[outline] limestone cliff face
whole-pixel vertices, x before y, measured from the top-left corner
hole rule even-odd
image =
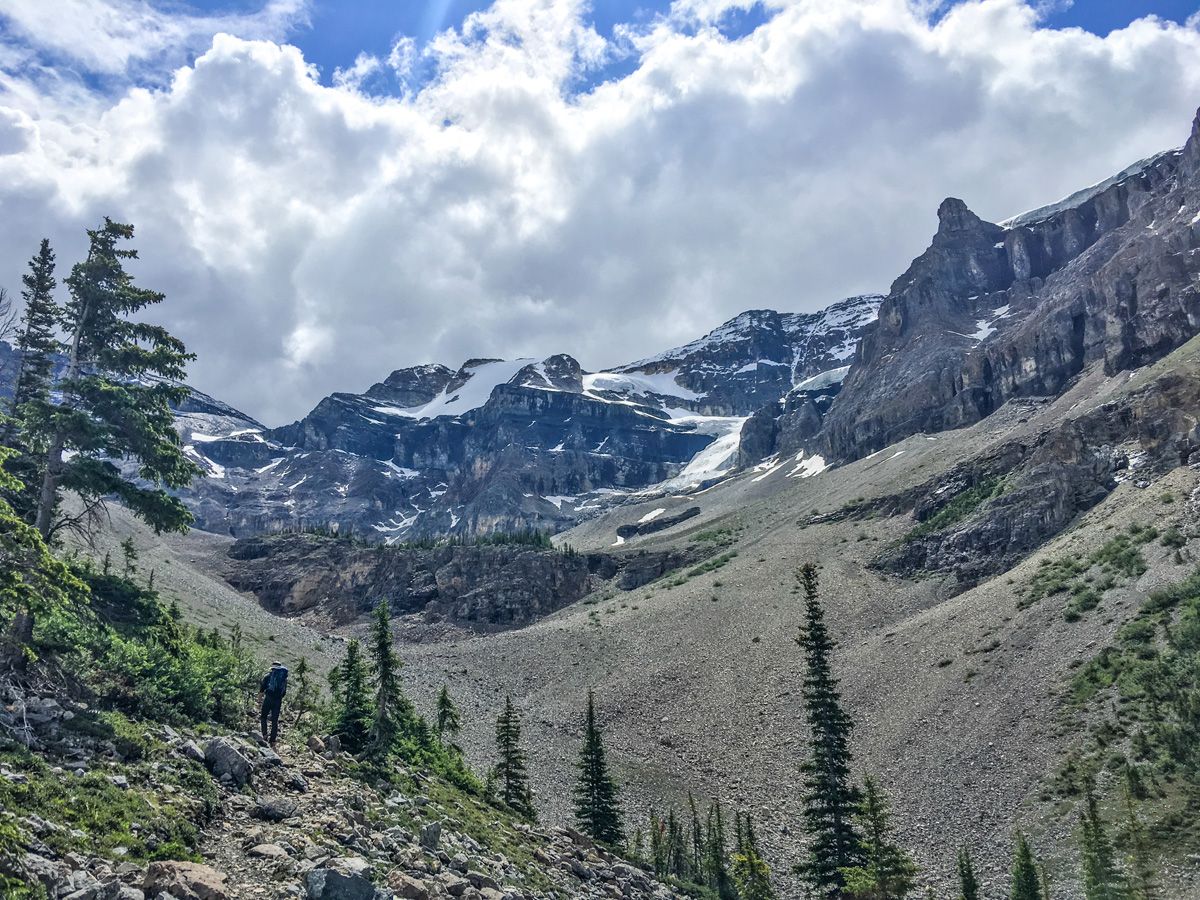
[[[1184,149],[1159,155],[1137,171],[1065,209],[1025,217],[1007,227],[982,221],[958,199],[947,199],[938,210],[939,227],[929,247],[894,284],[880,308],[878,322],[868,328],[842,390],[824,422],[820,446],[836,460],[857,459],[909,435],[964,426],[983,418],[1012,397],[1057,395],[1087,364],[1100,359],[1109,374],[1156,360],[1200,331],[1200,133],[1195,130]]]
[[[364,546],[349,541],[304,534],[241,539],[231,547],[224,576],[235,588],[253,593],[264,607],[279,614],[292,615],[315,610],[339,624],[353,621],[385,597],[397,615],[420,614],[429,621],[446,621],[482,631],[504,629],[526,624],[577,601],[606,582],[621,590],[632,590],[679,567],[696,562],[706,551],[700,548],[651,552],[577,554],[517,545],[441,545],[425,548]]]

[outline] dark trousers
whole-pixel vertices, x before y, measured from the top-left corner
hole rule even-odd
[[[263,738],[274,744],[277,738],[279,714],[281,710],[282,696],[269,693],[264,694],[261,710],[261,729]],[[270,731],[268,737],[268,718],[270,722]]]

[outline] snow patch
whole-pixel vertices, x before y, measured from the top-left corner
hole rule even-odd
[[[642,524],[650,522],[666,512],[666,508],[656,508],[643,516],[638,520],[638,524]]]

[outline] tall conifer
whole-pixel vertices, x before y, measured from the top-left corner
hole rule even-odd
[[[496,739],[498,758],[494,771],[494,776],[501,801],[518,813],[530,819],[536,819],[536,811],[533,806],[532,795],[528,782],[526,755],[520,743],[521,728],[519,718],[512,704],[511,697],[506,695],[504,708],[496,722]]]
[[[588,691],[584,739],[578,764],[579,776],[574,791],[575,816],[583,831],[594,839],[612,845],[623,843],[624,837],[616,785],[608,771],[600,726],[596,723],[593,692]]]
[[[374,668],[375,691],[374,716],[368,738],[368,750],[375,757],[384,758],[394,750],[397,738],[406,732],[413,719],[413,710],[403,691],[400,675],[401,661],[395,650],[390,620],[389,604],[382,600],[377,603],[371,633],[370,649]]]
[[[75,265],[66,281],[70,293],[62,318],[67,340],[67,370],[57,386],[61,401],[45,409],[44,421],[23,423],[46,447],[33,524],[45,539],[65,524],[79,524],[79,517],[64,519],[57,514],[61,492],[69,489],[82,498],[87,512],[101,505],[106,497],[116,496],[127,508],[157,530],[186,530],[193,518],[181,501],[163,489],[184,487],[200,470],[184,456],[171,407],[187,398],[189,390],[181,384],[191,357],[182,343],[163,328],[139,320],[143,308],[163,301],[163,294],[136,286],[123,264],[138,254],[118,244],[133,237],[133,227],[106,219],[100,228],[88,231],[90,246],[86,260]],[[137,462],[137,480],[126,477],[116,463],[123,458]]]
[[[338,701],[334,730],[348,752],[356,753],[364,749],[367,743],[373,719],[373,714],[368,688],[368,673],[362,656],[360,643],[356,640],[348,642],[346,654],[338,668],[336,680],[331,678],[331,687],[335,681]]]
[[[796,869],[816,896],[836,897],[845,889],[843,870],[859,865],[863,859],[862,839],[854,818],[863,797],[851,781],[850,768],[852,759],[849,744],[853,723],[842,707],[837,680],[832,671],[833,642],[824,621],[824,612],[819,598],[816,566],[806,563],[797,576],[805,596],[805,622],[796,641],[805,653],[806,669],[802,690],[804,709],[810,731],[808,757],[801,765],[803,780],[803,814],[805,829],[810,839],[806,857]]]
[[[1039,877],[1038,867],[1031,848],[1023,833],[1017,832],[1011,878],[1010,900],[1044,900]]]
[[[1130,900],[1157,900],[1159,893],[1150,856],[1150,850],[1144,826],[1136,811],[1132,791],[1127,787],[1124,793],[1126,816],[1124,832],[1126,840],[1129,876],[1128,880]]]

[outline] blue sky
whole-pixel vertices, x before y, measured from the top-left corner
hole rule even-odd
[[[414,38],[420,47],[443,28],[458,26],[467,15],[489,5],[488,0],[312,0],[311,26],[295,30],[289,38],[321,72],[327,82],[336,68],[350,66],[361,51],[385,57],[395,37],[405,35]],[[1047,3],[1045,24],[1052,27],[1080,27],[1102,36],[1135,20],[1150,14],[1181,23],[1200,8],[1199,0],[1061,0]],[[647,21],[666,10],[670,0],[595,0],[592,5],[592,23],[603,36],[610,37],[615,24]],[[262,4],[256,0],[192,0],[187,7],[204,12],[249,12]],[[732,38],[760,24],[766,16],[761,6],[748,13],[728,17],[721,29]],[[623,74],[625,66],[618,64],[602,74],[606,77]]]

